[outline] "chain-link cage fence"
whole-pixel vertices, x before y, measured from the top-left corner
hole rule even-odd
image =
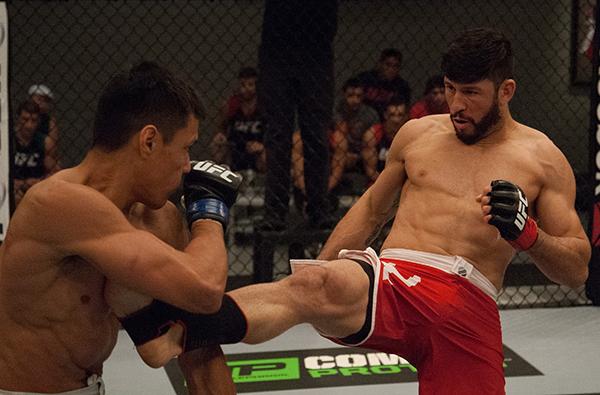
[[[110,76],[143,60],[156,61],[189,80],[200,93],[208,114],[201,124],[200,142],[193,148],[192,157],[222,161],[245,174],[243,189],[233,212],[228,235],[231,279],[248,278],[262,281],[288,274],[288,257],[314,257],[330,231],[330,224],[340,218],[380,171],[388,137],[414,108],[414,117],[435,110],[436,76],[440,71],[440,58],[448,42],[464,29],[487,25],[503,31],[513,41],[517,93],[510,106],[515,119],[545,132],[561,148],[573,167],[578,181],[577,209],[585,226],[592,193],[588,173],[588,78],[592,72],[583,48],[592,0],[430,1],[339,0],[337,12],[325,1],[292,9],[302,1],[272,2],[275,10],[266,14],[264,0],[175,1],[18,1],[8,3],[10,42],[10,97],[15,128],[17,106],[32,94],[51,98],[42,102],[43,121],[46,125],[45,148],[63,169],[79,162],[90,145],[94,110],[100,92]],[[543,279],[523,253],[509,267],[506,286],[499,299],[502,307],[570,305],[588,303],[581,291],[562,288]],[[285,131],[266,139],[264,133],[268,121]],[[272,92],[270,102],[257,99],[257,89]],[[266,115],[260,108],[266,105],[277,106],[279,113]],[[379,79],[387,73],[392,82],[381,85]],[[267,158],[264,152],[277,149],[284,150]],[[270,42],[261,46],[261,33]],[[275,164],[284,166],[276,172],[270,168]],[[381,235],[374,244],[381,245]]]

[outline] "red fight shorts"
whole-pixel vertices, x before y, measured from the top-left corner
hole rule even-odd
[[[402,249],[385,249],[379,259],[371,248],[364,251],[341,251],[339,257],[370,262],[374,270],[374,278],[370,329],[366,332],[366,337],[353,344],[346,343],[341,339],[331,339],[339,343],[350,346],[359,346],[389,353],[397,354],[411,362],[418,370],[419,394],[478,394],[504,394],[503,356],[500,319],[495,300],[497,290],[487,279],[463,258]]]

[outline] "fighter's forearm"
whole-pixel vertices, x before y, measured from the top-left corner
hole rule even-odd
[[[202,274],[208,283],[215,285],[224,290],[228,272],[227,259],[227,253],[225,245],[222,226],[216,221],[205,219],[195,221],[192,226],[192,239],[185,249],[185,252],[200,258],[197,262],[203,266],[196,268]]]
[[[590,257],[590,249],[588,241],[574,237],[558,237],[552,236],[544,232],[540,229],[537,241],[527,252],[534,261],[537,267],[551,280],[559,284],[575,288],[584,284],[588,274],[588,264]]]

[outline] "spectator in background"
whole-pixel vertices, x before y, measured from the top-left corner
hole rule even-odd
[[[38,104],[32,100],[27,100],[19,105],[17,109],[14,136],[14,170],[13,185],[15,197],[15,207],[19,204],[26,191],[32,186],[42,180],[42,179],[58,170],[54,152],[56,148],[55,140],[49,136],[41,133],[38,130],[40,119],[40,108]]]
[[[409,105],[411,98],[411,91],[408,82],[401,78],[400,72],[402,61],[402,53],[398,50],[393,48],[389,48],[382,51],[376,68],[372,70],[363,72],[357,76],[363,86],[365,95],[364,102],[377,110],[381,121],[383,117],[387,104],[394,98],[399,98]]]
[[[343,96],[336,106],[332,128],[328,131],[329,139],[330,167],[331,171],[328,176],[327,191],[337,193],[336,189],[342,180],[344,185],[352,189],[351,185],[357,173],[366,174],[364,164],[365,151],[369,145],[365,138],[365,133],[375,125],[379,123],[379,116],[373,108],[363,103],[364,90],[358,78],[349,78],[342,87]],[[292,175],[294,183],[296,200],[305,200],[306,194],[303,173],[304,175],[303,147],[299,131],[295,131],[293,138],[292,167]],[[347,173],[354,173],[350,176],[346,177]],[[331,196],[330,202],[334,200]]]
[[[379,174],[384,168],[390,146],[397,132],[409,119],[407,104],[401,100],[397,99],[389,103],[386,108],[384,115],[384,121],[370,128],[365,135],[365,139],[368,143],[368,147],[365,151],[365,169],[372,182],[376,180]]]
[[[39,122],[37,131],[52,138],[55,143],[57,143],[59,138],[59,131],[57,125],[56,119],[53,113],[54,107],[54,94],[46,85],[40,84],[34,84],[28,90],[29,98],[37,104],[40,110],[39,117]]]
[[[379,116],[373,108],[363,103],[364,91],[359,78],[350,78],[342,85],[343,97],[336,106],[333,122],[333,127],[329,132],[329,152],[331,157],[330,164],[331,170],[328,177],[327,191],[336,194],[344,194],[359,189],[353,186],[360,184],[357,174],[366,175],[365,157],[369,144],[365,137],[365,133],[375,125],[379,123]],[[292,156],[293,176],[296,200],[300,197],[306,198],[303,175],[304,163],[302,159],[303,149],[299,131],[295,131],[293,141],[294,146]],[[330,203],[334,198],[330,196]]]
[[[342,177],[345,167],[345,161],[347,157],[348,149],[348,143],[346,138],[340,130],[332,128],[328,131],[329,135],[330,172],[327,178],[327,193],[331,192],[339,183]],[[301,133],[298,129],[293,135],[292,166],[292,175],[294,191],[294,202],[300,211],[304,211],[304,205],[307,200],[304,176],[304,150],[301,137]],[[334,209],[338,204],[334,204],[328,209]]]
[[[449,113],[449,109],[445,97],[444,80],[442,75],[434,75],[427,80],[423,98],[415,103],[410,110],[410,118],[413,119],[420,118],[427,115]]]
[[[331,228],[334,224],[334,219],[327,216],[329,212],[326,195],[329,170],[328,139],[327,130],[332,118],[334,77],[333,68],[333,41],[337,28],[337,0],[266,0],[259,56],[259,70],[258,87],[259,107],[264,114],[266,123],[265,142],[267,166],[265,192],[265,221],[257,227],[263,230],[284,230],[287,226],[286,219],[289,204],[291,153],[296,114],[303,144],[304,167],[307,201],[306,211],[311,228]]]
[[[345,158],[345,167],[356,171],[362,173],[362,158],[365,147],[364,135],[371,127],[379,122],[379,117],[376,111],[369,106],[363,103],[363,97],[364,91],[359,79],[355,78],[351,78],[344,83],[343,90],[344,96],[340,101],[337,107],[334,117],[334,121],[336,129],[347,142],[347,150]]]
[[[266,158],[263,140],[264,136],[264,123],[257,106],[256,84],[258,75],[256,69],[249,67],[242,67],[238,74],[239,86],[237,92],[229,98],[223,107],[217,132],[211,143],[211,151],[213,159],[218,163],[228,163],[232,169],[237,171],[249,169],[265,172]]]

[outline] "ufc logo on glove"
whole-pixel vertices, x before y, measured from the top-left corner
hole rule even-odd
[[[207,160],[206,161],[192,162],[190,172],[184,175],[183,182],[183,203],[186,210],[186,217],[190,226],[195,220],[202,219],[212,219],[221,222],[225,230],[228,220],[228,215],[229,209],[235,202],[240,185],[242,181],[242,176],[231,171],[224,165],[218,165],[211,161]]]
[[[198,171],[202,171],[210,174],[214,174],[218,176],[229,183],[233,183],[239,176],[232,172],[228,169],[213,162],[209,161],[199,161],[194,165],[193,169]]]
[[[520,189],[517,190],[519,197],[518,209],[514,223],[520,231],[522,231],[526,223],[528,216],[527,212],[528,208],[528,203],[527,199],[521,191]]]
[[[528,214],[528,201],[525,194],[520,187],[510,182],[503,180],[494,180],[491,184],[491,191],[487,194],[490,199],[489,204],[491,208],[490,212],[491,216],[489,224],[495,226],[499,231],[501,236],[514,248],[518,250],[526,250],[532,247],[536,241],[538,236],[538,230],[536,222]]]

